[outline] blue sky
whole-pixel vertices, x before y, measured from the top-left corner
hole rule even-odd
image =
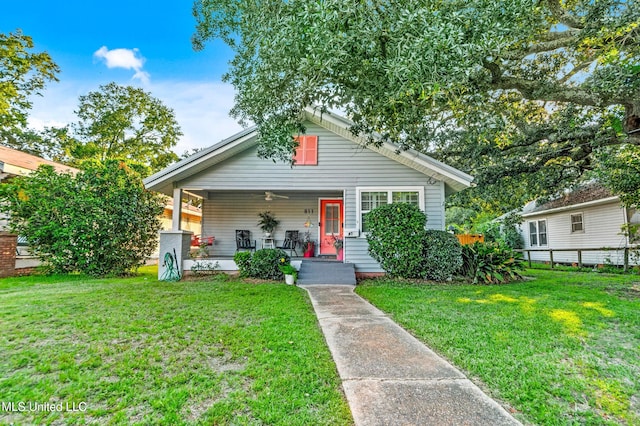
[[[34,39],[35,51],[47,51],[60,67],[59,82],[49,84],[42,97],[34,98],[34,106],[30,115],[30,124],[37,129],[47,125],[62,125],[76,120],[73,112],[77,106],[79,96],[98,89],[100,85],[114,81],[119,84],[141,87],[173,109],[184,134],[175,151],[179,154],[188,149],[208,146],[238,131],[241,127],[227,114],[233,103],[233,87],[221,82],[221,76],[227,69],[232,53],[222,42],[211,42],[204,51],[194,52],[190,39],[195,29],[195,20],[192,15],[192,2],[188,0],[158,0],[64,1],[60,2],[37,0],[27,2],[3,1],[0,16],[0,32],[7,33],[20,29]]]

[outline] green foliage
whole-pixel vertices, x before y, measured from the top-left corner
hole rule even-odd
[[[55,129],[57,135],[50,135],[57,139],[66,162],[79,166],[87,160],[125,159],[130,165],[134,163],[146,170],[144,175],[157,171],[178,160],[178,156],[172,150],[182,134],[172,109],[164,105],[161,101],[142,89],[129,86],[120,86],[113,82],[99,87],[97,91],[80,96],[77,114],[79,121],[64,129]]]
[[[1,209],[11,217],[9,225],[11,230],[26,237],[33,252],[40,256],[50,271],[56,273],[79,272],[94,276],[123,275],[142,265],[147,257],[156,249],[161,225],[158,217],[163,212],[163,201],[159,196],[145,190],[139,175],[131,170],[125,163],[118,161],[108,161],[104,164],[88,164],[86,169],[75,176],[67,173],[57,174],[51,166],[42,166],[33,174],[27,177],[19,177],[0,187]]]
[[[623,203],[629,207],[640,206],[640,147],[632,145],[627,145],[619,149],[611,150],[601,158],[602,165],[599,177],[607,187],[620,196]]]
[[[240,276],[273,280],[282,280],[284,276],[281,266],[289,265],[290,259],[289,255],[285,251],[278,249],[261,249],[254,253],[248,252],[239,252],[234,255],[234,260],[240,271]]]
[[[276,219],[274,214],[270,211],[264,211],[257,214],[259,218],[258,225],[263,231],[269,233],[273,232],[278,225],[280,221]]]
[[[205,261],[195,261],[190,269],[193,275],[197,276],[204,275],[213,274],[218,272],[220,268],[219,262]]]
[[[298,274],[298,270],[296,268],[289,264],[281,264],[279,267],[280,271],[285,275],[292,275],[294,276],[294,280],[296,279]]]
[[[290,258],[288,254],[282,250],[278,249],[262,249],[256,251],[253,255],[251,261],[251,276],[255,278],[278,280],[281,280],[285,277],[280,269],[280,265],[289,264]]]
[[[417,206],[406,203],[393,203],[378,207],[367,214],[365,220],[368,231],[367,238],[370,254],[389,275],[398,277],[411,278],[424,278],[424,254],[425,228],[427,217]]]
[[[460,274],[472,280],[474,284],[495,284],[508,282],[521,279],[520,272],[524,270],[524,265],[521,254],[514,251],[510,248],[500,243],[486,243],[476,242],[475,244],[462,246],[462,264],[459,270]]]
[[[426,278],[437,281],[445,281],[451,278],[455,272],[459,269],[462,263],[461,250],[461,245],[454,235],[444,231],[436,230],[426,230],[424,239],[425,247],[424,268]]]
[[[235,254],[233,259],[237,266],[241,277],[249,277],[251,272],[251,263],[252,253],[247,251],[240,251]]]
[[[601,2],[587,0],[534,2],[530,1],[490,2],[483,0],[469,0],[465,2],[408,0],[400,2],[244,2],[232,0],[197,0],[193,8],[198,24],[193,46],[203,48],[212,39],[222,39],[236,52],[225,80],[235,85],[237,95],[232,114],[243,122],[255,122],[259,128],[262,155],[290,161],[292,130],[301,125],[303,108],[313,104],[342,109],[355,122],[351,130],[374,144],[392,140],[402,148],[413,148],[430,154],[475,176],[478,185],[458,198],[469,207],[476,201],[501,214],[538,196],[552,194],[577,181],[590,178],[595,156],[609,146],[640,142],[640,111],[636,96],[640,87],[640,45],[637,41],[640,18],[638,0]]]
[[[20,133],[27,123],[28,110],[32,107],[32,95],[40,95],[48,81],[57,81],[56,75],[59,71],[59,67],[55,64],[47,52],[33,53],[34,44],[32,38],[18,30],[14,33],[5,34],[0,32],[0,143],[15,147],[13,137],[16,133]]]

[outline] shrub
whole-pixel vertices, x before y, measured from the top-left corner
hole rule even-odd
[[[282,280],[284,276],[281,266],[289,265],[290,259],[289,255],[285,251],[278,249],[261,249],[254,253],[248,252],[237,252],[234,256],[234,261],[238,267],[239,271],[241,277],[247,277],[277,280]]]
[[[233,259],[239,269],[239,273],[240,277],[246,277],[250,276],[251,270],[251,261],[252,253],[250,252],[242,251],[235,254]]]
[[[475,244],[463,246],[462,250],[463,256],[463,263],[460,269],[460,274],[472,280],[474,284],[481,283],[489,284],[496,283],[504,283],[522,278],[520,274],[524,267],[521,254],[517,253],[507,246],[496,243],[484,243],[476,242]]]
[[[405,203],[393,203],[378,207],[367,214],[365,219],[368,232],[367,239],[369,246],[369,253],[381,266],[386,272],[392,276],[408,278],[424,278],[424,248],[425,228],[427,217],[417,206]]]
[[[436,230],[427,230],[425,233],[425,251],[424,266],[426,278],[437,281],[444,281],[450,279],[459,269],[462,264],[462,249],[458,240],[454,235],[444,231]]]
[[[51,166],[42,166],[30,176],[16,178],[10,183],[1,185],[2,210],[10,216],[9,224],[12,231],[25,236],[34,252],[51,272],[58,273],[79,272],[94,276],[123,275],[142,265],[147,257],[156,249],[161,225],[159,217],[163,210],[162,198],[144,189],[140,176],[121,161],[110,160],[103,163],[87,163],[84,170],[74,175],[67,173],[56,173]]]

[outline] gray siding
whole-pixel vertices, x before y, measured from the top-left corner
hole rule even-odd
[[[420,172],[358,145],[312,123],[307,123],[307,134],[318,135],[318,166],[292,166],[258,158],[254,146],[218,164],[207,170],[178,183],[180,188],[203,191],[209,194],[204,204],[203,215],[203,235],[216,235],[214,254],[227,255],[235,251],[235,229],[251,229],[260,246],[261,232],[256,225],[258,212],[267,209],[272,210],[282,222],[276,233],[277,240],[281,240],[286,229],[306,230],[303,225],[308,215],[315,226],[311,230],[313,239],[317,241],[318,197],[344,196],[345,214],[344,229],[358,229],[356,187],[369,187],[415,186],[424,188],[425,208],[428,218],[427,227],[435,229],[444,229],[444,182],[438,181],[434,182]],[[380,272],[379,265],[367,254],[367,243],[364,237],[345,239],[345,261],[355,263],[358,272]],[[291,196],[288,200],[278,199],[268,202],[259,197],[259,193],[266,190]],[[315,212],[310,215],[303,213],[311,209]]]

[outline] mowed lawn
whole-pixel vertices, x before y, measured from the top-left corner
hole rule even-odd
[[[396,321],[433,349],[451,361],[473,379],[479,379],[485,391],[510,406],[513,413],[523,422],[544,425],[587,424],[640,424],[640,276],[529,270],[525,274],[533,280],[498,286],[442,285],[412,285],[386,280],[369,281],[358,287],[357,292],[387,313]]]
[[[207,424],[332,425],[353,424],[349,409],[341,391],[339,378],[305,291],[296,287],[279,284],[253,284],[213,278],[175,283],[157,282],[155,269],[147,268],[137,277],[121,279],[91,279],[75,276],[11,278],[0,281],[0,424]]]

